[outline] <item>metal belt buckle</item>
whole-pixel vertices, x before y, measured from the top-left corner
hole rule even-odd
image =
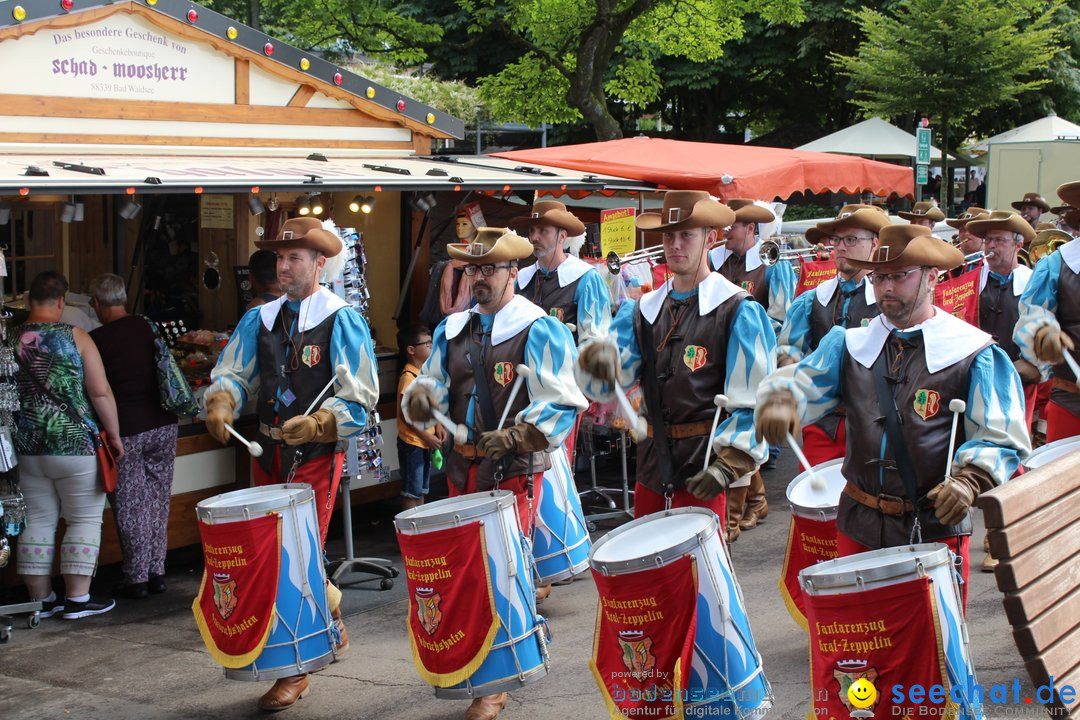
[[[876,496],[877,502],[877,509],[884,514],[888,514],[882,507],[882,502],[894,502],[899,504],[901,512],[896,514],[902,514],[904,507],[904,499],[900,497],[883,493],[881,493]]]

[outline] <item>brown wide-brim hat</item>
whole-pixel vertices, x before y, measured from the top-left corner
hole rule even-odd
[[[1001,230],[1022,234],[1025,243],[1031,242],[1036,234],[1029,222],[1020,215],[1011,211],[1004,210],[991,212],[988,216],[967,223],[967,231],[977,237],[984,238],[990,231]]]
[[[1043,213],[1050,212],[1050,205],[1037,193],[1026,193],[1021,200],[1010,203],[1012,207],[1018,210],[1025,205],[1031,205],[1039,207]],[[1072,204],[1068,199],[1062,196],[1062,200],[1067,203]],[[1059,187],[1059,196],[1061,190],[1065,185]]]
[[[734,198],[727,200],[726,205],[730,208],[735,211],[736,221],[748,223],[768,223],[775,220],[775,214],[770,210],[760,205],[756,204],[754,200],[746,198]]]
[[[585,232],[585,224],[567,210],[566,206],[561,202],[552,200],[538,201],[532,206],[530,214],[514,218],[508,223],[510,228],[518,232],[523,232],[527,234],[530,226],[541,224],[550,225],[565,230],[569,236],[577,236]]]
[[[679,190],[672,190],[665,193],[661,212],[645,212],[636,217],[636,226],[638,230],[649,232],[663,232],[706,227],[721,229],[730,226],[736,219],[735,212],[727,206],[713,199],[705,191]]]
[[[333,257],[339,254],[343,248],[342,241],[336,233],[326,230],[318,218],[310,217],[300,217],[286,220],[275,238],[255,240],[256,248],[274,251],[288,249],[307,249],[316,251],[327,257]]]
[[[946,224],[955,229],[961,229],[969,222],[989,215],[990,211],[984,208],[975,206],[971,206],[956,218],[946,219]]]
[[[450,258],[474,264],[493,264],[525,259],[533,254],[533,246],[529,241],[507,228],[481,227],[470,243],[447,243],[447,252]]]
[[[848,259],[849,264],[857,268],[872,271],[888,272],[910,267],[935,267],[941,270],[950,270],[964,263],[964,255],[958,248],[931,234],[931,229],[921,225],[903,224],[887,226],[879,234],[878,246],[873,251],[869,260],[863,261]]]
[[[944,212],[933,203],[928,201],[922,201],[915,204],[911,211],[902,211],[897,213],[898,216],[909,221],[929,219],[935,222],[939,222],[946,219]]]
[[[1080,207],[1080,180],[1062,184],[1057,189],[1057,193],[1062,202],[1069,206],[1076,207]]]
[[[1073,205],[1064,204],[1058,206],[1052,207],[1049,212],[1052,214],[1060,216],[1071,210],[1075,209]]]
[[[873,232],[876,236],[882,229],[891,225],[891,221],[885,212],[877,208],[864,206],[856,210],[846,213],[842,211],[835,219],[817,224],[815,230],[826,235],[833,235],[839,227],[855,227]]]

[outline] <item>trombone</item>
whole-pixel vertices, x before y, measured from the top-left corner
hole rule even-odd
[[[776,241],[768,240],[761,243],[759,249],[759,253],[762,264],[768,267],[772,266],[781,261],[790,261],[803,258],[807,258],[832,252],[834,246],[826,245],[819,245],[806,248],[794,249],[782,249]]]
[[[948,270],[940,272],[938,278],[940,282],[952,277],[957,277],[964,272],[968,271],[971,267],[995,256],[995,251],[978,251],[964,256],[964,260],[962,264],[952,270]]]
[[[665,252],[662,244],[633,251],[620,257],[614,250],[606,255],[606,266],[611,274],[619,274],[622,266],[650,261],[656,261],[663,257]],[[706,254],[712,250],[725,244],[727,239],[723,239],[704,249]]]

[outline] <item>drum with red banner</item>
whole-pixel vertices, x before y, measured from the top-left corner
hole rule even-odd
[[[547,647],[550,637],[545,619],[536,613],[534,579],[529,546],[519,527],[513,492],[503,490],[468,494],[425,504],[398,514],[394,519],[409,593],[408,631],[415,665],[422,678],[434,687],[437,698],[471,698],[515,690],[546,675],[549,664]]]
[[[787,609],[797,623],[806,631],[805,603],[799,582],[799,573],[805,568],[820,562],[834,559],[838,556],[836,521],[840,497],[846,482],[841,473],[843,458],[815,465],[811,472],[805,471],[794,478],[787,487],[786,495],[791,507],[792,515],[782,571],[778,584]]]
[[[971,720],[982,719],[981,699],[968,696],[977,685],[959,591],[956,557],[944,544],[934,543],[874,550],[813,565],[800,572],[810,636],[812,717],[858,717],[855,712],[866,711],[865,717],[906,717],[927,716]],[[876,697],[853,705],[848,689],[861,679],[876,687]],[[944,689],[938,701],[928,695],[916,698],[907,691],[917,685],[926,690],[936,685]]]
[[[613,718],[651,717],[718,716],[743,718],[763,715],[772,705],[771,690],[752,636],[743,598],[713,511],[694,507],[663,511],[639,518],[605,535],[594,546],[589,558],[599,596],[590,668]]]
[[[204,554],[205,568],[200,588],[192,607],[202,638],[212,657],[225,668],[226,678],[242,680],[271,680],[321,669],[335,660],[335,636],[326,595],[326,580],[322,558],[318,520],[311,486],[304,484],[277,484],[229,492],[201,501],[196,507]]]

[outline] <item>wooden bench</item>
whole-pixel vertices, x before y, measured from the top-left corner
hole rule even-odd
[[[1080,718],[1080,451],[1049,463],[980,496],[975,504],[983,510],[992,556],[999,560],[995,575],[1017,648],[1034,686],[1055,687],[1053,700],[1044,704],[1053,718]],[[1077,696],[1065,703],[1057,690],[1067,685],[1077,690]]]

